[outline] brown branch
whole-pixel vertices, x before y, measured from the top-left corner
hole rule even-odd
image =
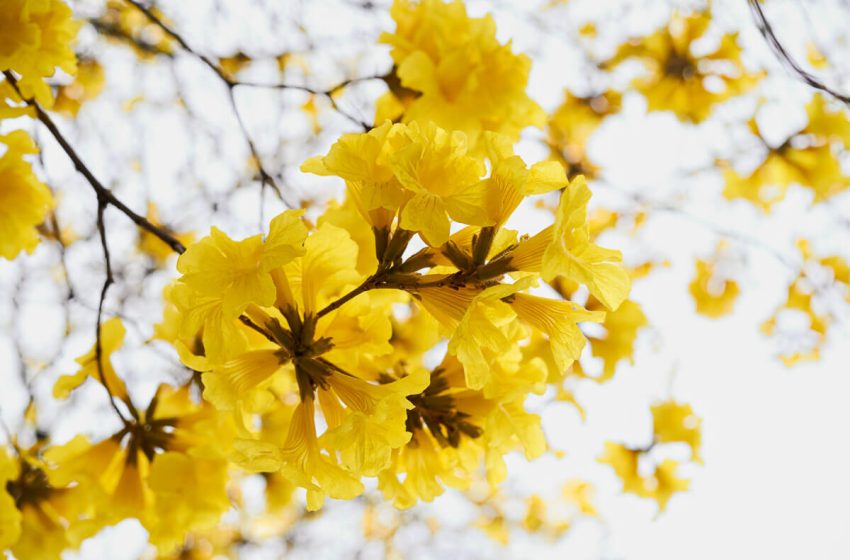
[[[358,286],[317,312],[316,317],[317,319],[337,309],[355,297],[376,287],[380,279],[380,273],[370,276],[362,283]]]
[[[118,41],[122,41],[129,44],[145,53],[152,55],[158,55],[173,58],[173,53],[163,49],[154,44],[133,37],[124,30],[115,25],[100,19],[88,19],[89,22],[99,34],[112,38]]]
[[[100,381],[108,394],[110,405],[121,420],[126,426],[127,420],[117,406],[114,395],[107,381],[103,367],[102,330],[102,322],[104,302],[109,288],[114,282],[110,252],[108,247],[104,216],[108,203],[104,198],[98,195],[97,227],[105,262],[105,279],[101,291],[97,311],[95,349],[95,360]]]
[[[180,45],[183,50],[200,61],[214,72],[223,82],[230,92],[231,98],[233,90],[239,86],[270,89],[289,89],[326,97],[335,111],[342,115],[366,131],[370,130],[374,126],[341,109],[335,99],[334,94],[351,84],[369,80],[384,79],[386,76],[369,76],[345,80],[327,90],[323,90],[307,86],[282,83],[273,83],[269,84],[237,80],[230,75],[209,57],[193,49],[184,38],[142,3],[136,0],[125,0],[146,16],[148,20],[159,28]],[[261,169],[261,176],[268,175],[265,171]],[[252,155],[260,162],[252,148]],[[233,103],[237,118],[241,121]]]
[[[51,118],[34,99],[25,99],[18,88],[16,77],[9,71],[4,71],[5,77],[19,96],[24,102],[35,110],[37,118],[48,130],[72,162],[76,170],[84,176],[97,195],[99,202],[103,200],[107,204],[112,205],[133,221],[136,225],[154,235],[169,246],[174,251],[180,254],[186,251],[182,243],[169,233],[153,224],[144,217],[136,213],[118,198],[96,178],[64,136]]]
[[[850,96],[837,92],[825,84],[816,77],[805,70],[794,60],[779,40],[775,33],[762,8],[759,0],[748,0],[749,5],[757,28],[779,60],[791,68],[796,75],[809,86],[828,94],[847,105],[850,106]]]

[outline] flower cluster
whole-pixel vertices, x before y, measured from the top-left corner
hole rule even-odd
[[[0,72],[11,71],[20,77],[18,86],[25,99],[35,98],[44,105],[49,106],[53,103],[53,93],[43,79],[53,76],[57,68],[69,74],[76,73],[76,58],[72,46],[79,24],[73,19],[70,7],[61,0],[7,0],[0,14]],[[0,94],[6,100],[21,101],[4,82]],[[8,115],[9,108],[0,107],[0,117]]]
[[[76,70],[76,58],[71,45],[77,32],[77,23],[72,19],[71,9],[62,0],[9,0],[0,11],[0,72],[12,76],[14,83],[0,76],[0,119],[33,114],[30,107],[21,103],[26,99],[35,99],[48,108],[52,104],[55,96],[43,78],[52,77],[58,68],[72,75]],[[0,155],[0,256],[13,260],[22,250],[31,254],[40,240],[35,227],[43,223],[48,212],[55,204],[50,190],[37,178],[30,164],[22,157],[39,152],[32,140],[24,131],[16,131],[0,137],[3,151]]]
[[[16,131],[0,137],[0,142],[6,151],[0,155],[0,256],[9,259],[15,258],[21,251],[32,252],[38,244],[39,238],[36,227],[44,222],[47,214],[55,204],[49,188],[41,182],[35,174],[30,163],[25,160],[23,156],[37,153],[37,148],[28,134],[22,131]]]
[[[741,60],[741,50],[737,40],[737,34],[725,34],[720,37],[719,45],[712,51],[703,55],[697,55],[694,51],[694,43],[704,38],[712,21],[710,10],[686,15],[677,14],[663,27],[650,35],[624,44],[606,64],[610,67],[618,66],[627,60],[637,59],[646,65],[647,72],[636,80],[634,85],[646,98],[649,111],[672,111],[681,120],[698,123],[706,119],[716,105],[741,94],[752,88],[761,79],[762,74],[749,72]]]
[[[850,185],[850,179],[842,169],[841,159],[850,146],[850,122],[845,111],[834,109],[822,95],[815,95],[806,108],[808,124],[776,145],[765,139],[755,117],[748,121],[749,130],[755,136],[765,153],[762,161],[748,173],[741,174],[729,165],[724,166],[725,187],[723,193],[728,200],[744,199],[766,212],[783,200],[792,185],[799,185],[812,191],[813,203],[819,203],[846,190]]]
[[[445,3],[440,0],[395,0],[390,11],[397,27],[395,33],[384,33],[380,40],[392,47],[391,55],[396,65],[392,79],[387,80],[391,88],[377,103],[377,121],[401,118],[406,122],[431,121],[448,130],[458,130],[465,133],[471,146],[475,148],[483,131],[499,132],[516,141],[521,130],[529,126],[543,126],[546,113],[525,93],[532,61],[526,56],[513,53],[510,44],[500,44],[496,38],[496,27],[492,16],[469,18],[463,1],[457,0]]]
[[[347,200],[320,218],[315,228],[308,228],[299,211],[287,211],[272,220],[268,234],[235,241],[217,229],[190,247],[177,263],[182,276],[169,289],[168,329],[186,365],[201,372],[205,398],[220,410],[232,412],[239,430],[232,458],[247,470],[278,473],[307,491],[309,508],[319,508],[324,497],[351,498],[364,491],[360,478],[377,475],[382,491],[400,507],[434,498],[447,485],[463,485],[484,460],[492,482],[505,476],[502,455],[521,444],[530,458],[546,449],[538,418],[523,406],[528,394],[544,390],[550,363],[562,372],[578,358],[586,341],[578,323],[603,321],[604,310],[589,311],[573,302],[528,293],[541,279],[564,278],[585,286],[606,309],[616,310],[629,292],[629,278],[617,252],[591,243],[586,216],[590,192],[581,176],[568,185],[563,168],[553,161],[529,166],[513,152],[509,138],[489,132],[483,136],[486,158],[470,156],[463,131],[448,132],[431,123],[385,124],[365,133],[344,135],[325,156],[306,161],[304,170],[345,179]],[[502,227],[525,197],[564,188],[554,224],[530,236]],[[442,339],[448,342],[443,362],[429,369],[427,357]],[[423,246],[414,251],[417,235]]]
[[[683,462],[665,455],[665,448],[678,444],[685,444],[688,448],[689,462],[702,463],[700,454],[701,438],[701,419],[694,414],[690,405],[673,401],[663,401],[652,406],[653,426],[653,436],[651,442],[645,447],[635,448],[613,442],[606,442],[604,454],[599,458],[599,462],[610,465],[623,484],[623,491],[642,497],[655,499],[663,511],[672,495],[689,487],[691,481],[678,475],[678,470]]]

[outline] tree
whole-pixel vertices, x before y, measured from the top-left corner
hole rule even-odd
[[[758,2],[750,2],[752,19],[731,18],[742,9],[704,6],[646,14],[624,5],[614,15],[575,1],[512,8],[493,1],[480,8],[441,0],[308,4],[226,3],[201,10],[178,2],[9,0],[0,15],[0,241],[5,341],[2,413],[5,441],[0,453],[0,546],[18,558],[57,558],[65,551],[108,545],[111,526],[144,535],[143,550],[121,552],[166,558],[263,557],[320,550],[392,557],[421,554],[423,540],[442,550],[523,556],[538,546],[551,553],[581,526],[616,527],[609,500],[633,500],[659,516],[703,475],[702,427],[713,422],[675,383],[683,374],[641,374],[644,369],[667,368],[707,341],[676,328],[682,317],[717,337],[722,325],[759,323],[787,367],[820,359],[850,302],[850,272],[846,252],[846,152],[850,145],[847,98],[814,74],[831,58],[809,44],[808,71]],[[594,428],[595,417],[641,428],[628,434]],[[363,525],[355,537],[326,543],[328,531],[350,530],[352,517]],[[683,313],[669,287],[693,300]],[[770,111],[792,106],[799,117],[777,118]],[[750,308],[767,296],[771,311]],[[752,360],[770,361],[759,347]]]

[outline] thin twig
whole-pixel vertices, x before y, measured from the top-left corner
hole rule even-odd
[[[776,35],[772,27],[763,11],[759,0],[748,0],[749,5],[758,30],[767,42],[769,46],[776,56],[784,63],[789,66],[798,77],[811,87],[826,93],[850,107],[850,96],[837,92],[825,84],[817,78],[802,68],[791,56],[779,40]]]
[[[105,279],[101,291],[97,311],[96,325],[95,356],[97,370],[101,384],[103,385],[108,395],[110,404],[120,419],[126,424],[127,420],[115,403],[115,397],[107,381],[103,367],[102,328],[103,307],[109,287],[114,283],[110,252],[108,246],[104,216],[108,203],[105,199],[98,196],[97,227],[105,262]]]
[[[351,84],[369,80],[384,79],[384,76],[371,76],[348,79],[326,90],[321,90],[307,86],[283,83],[261,83],[238,80],[231,76],[209,57],[193,49],[184,38],[142,3],[136,0],[124,0],[141,12],[155,25],[180,45],[183,50],[200,61],[213,71],[226,85],[231,92],[237,87],[241,86],[254,88],[295,90],[326,97],[335,111],[342,115],[365,130],[371,129],[372,125],[354,116],[340,108],[334,97],[337,92]]]

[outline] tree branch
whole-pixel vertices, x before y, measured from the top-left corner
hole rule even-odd
[[[757,28],[779,60],[791,68],[796,75],[809,86],[828,94],[847,105],[850,106],[850,96],[839,93],[827,86],[817,78],[802,68],[791,56],[779,40],[775,33],[762,8],[759,0],[748,0],[749,5]]]
[[[168,232],[152,223],[144,217],[136,213],[118,198],[96,178],[64,136],[51,118],[34,99],[25,99],[18,87],[16,77],[9,71],[4,71],[4,75],[18,95],[26,104],[35,110],[37,118],[48,130],[72,162],[76,170],[84,176],[97,195],[99,203],[104,200],[106,204],[112,205],[133,221],[137,226],[156,236],[178,254],[185,252],[183,244]]]

